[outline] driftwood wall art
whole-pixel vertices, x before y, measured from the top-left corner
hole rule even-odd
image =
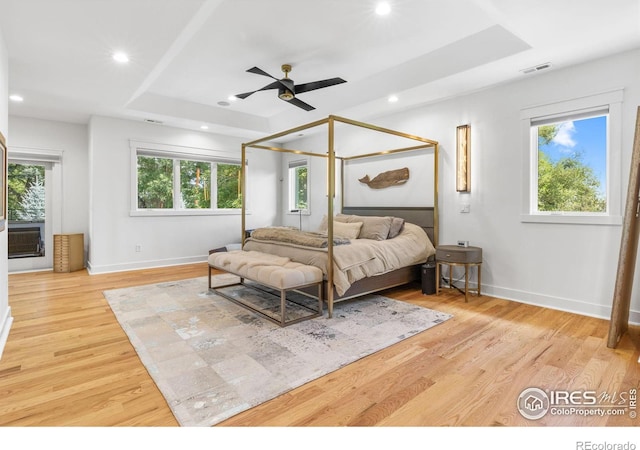
[[[399,169],[383,172],[377,175],[371,180],[368,174],[358,180],[361,182],[373,189],[381,189],[406,183],[410,177],[409,169],[406,167]]]

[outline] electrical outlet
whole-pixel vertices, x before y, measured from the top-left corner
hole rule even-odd
[[[137,252],[141,252],[141,246],[140,244],[136,244],[135,247],[135,251]]]
[[[458,240],[457,243],[458,246],[463,247],[469,247],[469,241]]]

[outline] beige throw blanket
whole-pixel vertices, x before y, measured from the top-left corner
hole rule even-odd
[[[252,238],[263,241],[275,241],[315,248],[327,248],[328,244],[328,237],[322,234],[313,232],[306,232],[295,229],[276,227],[267,227],[254,230],[251,234]],[[351,240],[343,238],[333,238],[333,246],[349,244]]]

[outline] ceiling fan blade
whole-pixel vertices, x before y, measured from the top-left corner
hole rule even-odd
[[[253,67],[249,69],[245,72],[248,72],[265,76],[269,77],[273,79],[278,79],[274,77],[261,69],[257,67]]]
[[[239,94],[234,95],[234,97],[241,99],[244,99],[256,92],[258,91],[253,91],[251,92],[250,92]]]
[[[262,90],[278,88],[278,87],[282,86],[287,89],[292,91],[293,85],[293,80],[286,78],[282,79],[278,79],[269,74],[263,70],[257,67],[253,67],[249,69],[248,68],[247,72],[262,75],[276,80],[277,85],[274,87],[273,83],[259,90],[258,91]]]
[[[294,97],[290,100],[288,100],[288,103],[292,104],[307,111],[310,111],[315,109],[314,107]]]
[[[276,81],[263,87],[263,88],[253,91],[235,95],[235,97],[242,99],[244,99],[253,94],[257,92],[267,90],[280,88],[282,84],[279,80]]]
[[[335,85],[344,83],[347,81],[340,78],[332,78],[329,79],[307,83],[300,84],[295,86],[295,93],[297,94],[306,92]]]

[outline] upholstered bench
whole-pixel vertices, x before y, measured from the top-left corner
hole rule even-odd
[[[209,289],[234,302],[248,308],[266,318],[282,326],[288,325],[315,317],[321,316],[323,312],[321,294],[323,275],[322,271],[316,267],[294,262],[288,258],[255,251],[234,250],[229,252],[212,252],[208,257],[209,273]],[[222,289],[240,284],[252,289],[258,289],[252,284],[246,284],[245,279],[279,292],[280,302],[280,315],[275,318],[239,297],[226,294]],[[287,320],[287,292],[315,285],[318,287],[318,303],[317,310],[310,309],[311,313],[302,317]],[[217,269],[240,277],[239,283],[226,284],[221,286],[212,287],[212,269]],[[308,296],[310,295],[300,292],[300,294]],[[261,289],[260,292],[270,292]]]

